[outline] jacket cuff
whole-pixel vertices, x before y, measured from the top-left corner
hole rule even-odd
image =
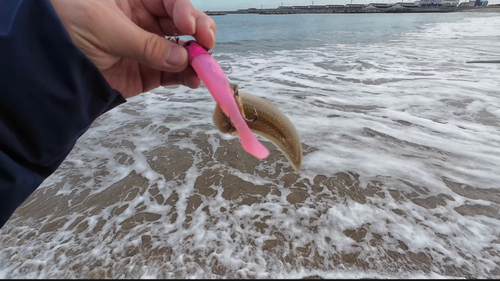
[[[49,0],[0,0],[0,227],[41,183],[47,177],[55,171],[70,152],[78,139],[90,126],[96,118],[125,101],[119,92],[111,88],[97,67],[75,46],[52,6]]]

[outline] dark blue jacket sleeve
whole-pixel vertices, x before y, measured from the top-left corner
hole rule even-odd
[[[0,0],[0,227],[2,227],[13,213],[42,182],[55,171],[72,149],[78,139],[99,115],[126,101],[119,92],[111,88],[95,65],[75,46],[48,0]]]

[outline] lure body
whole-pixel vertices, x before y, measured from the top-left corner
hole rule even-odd
[[[247,152],[260,159],[266,158],[269,154],[269,150],[259,142],[252,132],[243,118],[236,102],[227,77],[222,69],[215,59],[200,45],[194,41],[187,41],[184,45],[188,53],[189,62],[196,72],[201,80],[205,85],[222,111],[229,117],[241,140],[242,146]]]

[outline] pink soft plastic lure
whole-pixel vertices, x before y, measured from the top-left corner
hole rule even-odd
[[[247,152],[260,159],[266,158],[269,154],[268,149],[261,144],[253,134],[243,118],[241,113],[238,107],[231,89],[229,81],[223,70],[217,62],[206,50],[206,49],[194,41],[188,41],[183,45],[187,50],[190,63],[215,100],[226,116],[228,116],[236,129],[241,140],[242,146]]]

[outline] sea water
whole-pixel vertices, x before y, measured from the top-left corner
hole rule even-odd
[[[219,29],[213,55],[227,71],[230,81],[239,85],[240,90],[267,99],[289,117],[301,137],[304,154],[302,169],[296,174],[285,157],[272,143],[260,138],[272,153],[266,160],[255,159],[242,149],[238,138],[218,133],[211,120],[215,102],[205,88],[161,87],[137,97],[101,116],[81,138],[65,161],[16,212],[0,232],[0,278],[355,278],[440,278],[445,277],[500,278],[500,64],[466,64],[470,60],[498,59],[500,55],[500,16],[495,14],[451,13],[443,14],[234,15],[213,17]]]

